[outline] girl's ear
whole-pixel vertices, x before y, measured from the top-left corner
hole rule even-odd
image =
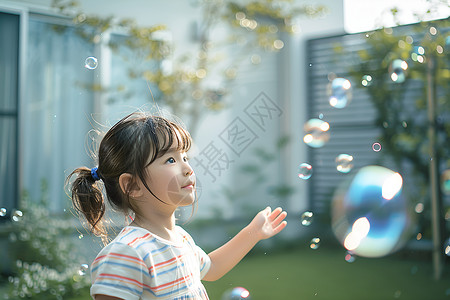
[[[124,173],[119,176],[119,184],[123,193],[125,194],[129,194],[131,197],[136,198],[142,195],[142,189],[140,185],[134,180],[133,175],[132,175],[128,173]]]

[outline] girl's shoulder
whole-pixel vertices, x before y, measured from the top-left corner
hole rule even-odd
[[[125,226],[111,243],[112,244],[125,244],[133,248],[138,244],[144,241],[148,241],[154,239],[154,237],[152,233],[144,229],[139,227],[129,226]]]
[[[177,231],[181,237],[183,241],[187,241],[189,244],[194,245],[195,245],[195,243],[193,239],[189,233],[184,229],[180,226],[177,225],[176,228]]]

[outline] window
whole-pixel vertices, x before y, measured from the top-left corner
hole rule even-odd
[[[19,123],[18,114],[18,68],[19,38],[19,23],[20,19],[19,15],[4,13],[0,13],[0,118],[0,208],[5,208],[8,213],[17,206],[18,194],[18,127]]]

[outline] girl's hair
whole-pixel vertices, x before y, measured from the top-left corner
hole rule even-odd
[[[109,203],[116,209],[122,210],[126,215],[130,210],[135,211],[128,192],[124,193],[119,184],[119,178],[121,174],[128,173],[132,175],[134,180],[138,177],[152,194],[157,198],[150,190],[145,181],[145,168],[155,160],[163,155],[173,146],[177,147],[177,150],[186,151],[190,149],[192,141],[190,134],[181,126],[162,117],[146,115],[142,113],[132,113],[119,121],[106,133],[100,144],[98,152],[98,165],[97,174],[103,183]],[[70,187],[72,201],[74,208],[86,218],[93,233],[101,236],[106,241],[107,231],[102,221],[105,211],[105,203],[101,187],[92,174],[90,169],[86,167],[81,167],[74,170],[67,178],[67,183],[74,174],[78,175]]]

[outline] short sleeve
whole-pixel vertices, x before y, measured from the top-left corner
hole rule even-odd
[[[198,246],[197,245],[195,246],[199,260],[200,270],[200,278],[203,279],[204,277],[208,272],[210,268],[211,264],[211,260],[209,256]]]
[[[92,286],[90,292],[92,297],[97,294],[102,294],[129,300],[138,299],[142,296],[144,288],[144,277],[149,275],[148,270],[144,262],[135,249],[125,244],[113,242],[104,248],[98,255],[91,267]]]

